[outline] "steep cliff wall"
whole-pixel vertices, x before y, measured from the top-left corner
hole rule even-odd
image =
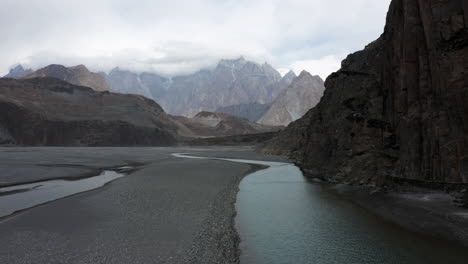
[[[468,182],[468,2],[461,0],[393,0],[388,13],[385,30],[381,37],[361,51],[350,55],[342,63],[342,68],[327,79],[325,93],[320,103],[301,119],[293,123],[277,137],[262,147],[263,151],[290,155],[299,162],[308,174],[335,181],[383,183],[387,179],[400,178],[432,182]]]

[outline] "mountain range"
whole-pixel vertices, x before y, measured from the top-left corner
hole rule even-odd
[[[172,145],[196,138],[215,137],[260,133],[277,131],[281,128],[257,124],[242,118],[224,114],[204,112],[197,115],[193,118],[168,115],[155,101],[140,95],[121,94],[107,91],[100,92],[88,87],[80,86],[51,77],[32,77],[20,79],[0,78],[0,144],[8,144],[42,146],[118,146],[141,145],[159,146]]]
[[[20,65],[12,69],[6,77],[21,78],[51,77],[63,80],[75,85],[89,87],[97,91],[110,91],[125,94],[142,95],[159,103],[168,114],[192,117],[201,112],[215,112],[224,113],[247,119],[253,122],[260,121],[269,126],[286,125],[295,120],[317,103],[306,96],[297,96],[293,98],[278,99],[281,97],[291,97],[292,91],[304,95],[314,90],[323,88],[323,82],[312,82],[312,75],[310,85],[304,77],[301,85],[289,86],[298,78],[292,70],[283,77],[270,65],[266,63],[262,65],[248,61],[241,57],[234,60],[221,60],[213,70],[202,70],[190,75],[167,78],[154,73],[136,73],[116,67],[108,73],[101,72],[97,73],[90,72],[84,65],[69,67],[58,65],[50,65],[36,71],[26,70]],[[280,120],[271,116],[283,116]],[[305,89],[303,94],[299,89]],[[264,116],[268,110],[268,117]],[[288,109],[287,104],[291,104]]]
[[[270,103],[274,100],[274,95],[286,87],[278,85],[282,79],[281,74],[268,64],[261,65],[248,61],[241,57],[235,60],[223,60],[212,70],[203,70],[191,75],[172,78],[172,84],[170,88],[162,99],[161,104],[169,113],[174,114],[188,116],[192,116],[202,111],[215,111],[219,108],[229,106],[242,104],[255,103],[265,104]]]

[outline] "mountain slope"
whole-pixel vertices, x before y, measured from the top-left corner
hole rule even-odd
[[[18,64],[18,65],[10,69],[9,73],[3,77],[6,78],[21,78],[27,75],[28,74],[32,73],[32,70],[30,69],[24,69],[24,67],[20,64]]]
[[[325,88],[323,80],[318,76],[313,76],[304,70],[299,77],[295,78],[291,85],[280,93],[266,113],[258,120],[259,123],[267,125],[277,125],[286,126],[301,117],[319,102]]]
[[[17,79],[4,78],[0,80],[0,144],[13,144],[35,146],[123,146],[141,145],[156,146],[172,145],[182,142],[187,142],[192,138],[240,135],[277,131],[278,127],[260,125],[241,118],[219,113],[202,113],[191,119],[184,117],[167,115],[160,106],[152,100],[139,95],[129,95],[106,92],[99,92],[87,87],[77,86],[55,78],[45,77],[39,78]]]
[[[452,0],[444,1],[392,0],[384,32],[380,38],[367,46],[364,50],[350,55],[342,62],[342,68],[327,79],[325,94],[319,104],[302,118],[293,123],[276,138],[263,147],[263,151],[288,154],[295,159],[309,175],[339,181],[382,184],[389,180],[401,179],[425,182],[455,183],[468,182],[468,96],[466,89],[468,82],[468,6],[464,1]]]
[[[253,102],[251,103],[239,104],[221,107],[215,111],[218,112],[226,113],[244,118],[245,118],[256,123],[266,112],[271,107],[271,103],[263,103]],[[297,76],[293,71],[289,71],[280,81],[275,83],[271,85],[270,90],[271,94],[268,95],[268,101],[276,99],[281,92],[285,90],[286,86],[287,88]]]
[[[127,94],[135,94],[142,95],[148,98],[153,99],[159,102],[164,94],[168,84],[168,80],[162,77],[155,74],[151,74],[147,73],[139,74],[118,68],[114,68],[109,74],[101,73],[113,91],[120,93]]]
[[[110,89],[105,81],[99,74],[91,72],[83,65],[80,65],[72,67],[67,67],[60,65],[52,64],[29,74],[23,77],[29,79],[33,78],[46,77],[51,77],[59,79],[76,85],[81,86],[89,87],[96,91],[109,91]]]
[[[268,64],[261,65],[247,61],[242,57],[236,60],[222,60],[214,70],[203,70],[188,76],[175,77],[171,86],[166,95],[161,102],[162,106],[171,114],[189,116],[193,116],[202,111],[214,111],[219,108],[234,105],[253,103],[257,103],[264,104],[273,101],[273,94],[284,87],[276,85],[282,79],[280,74]]]
[[[243,118],[247,119],[253,122],[255,122],[259,120],[271,106],[270,104],[250,103],[246,104],[243,104],[233,105],[219,108],[214,112],[225,113]]]
[[[115,146],[138,145],[168,145],[176,143],[178,136],[178,127],[169,116],[165,114],[161,107],[152,101],[141,96],[116,94],[107,92],[96,92],[90,88],[78,86],[53,78],[45,77],[19,80],[11,79],[0,79],[0,142],[8,142],[23,145],[87,146]]]
[[[281,127],[270,126],[258,124],[249,120],[235,116],[224,113],[209,112],[201,112],[194,116],[191,120],[199,124],[212,128],[213,131],[209,131],[211,136],[224,136],[241,135],[263,133],[267,132],[278,131]]]

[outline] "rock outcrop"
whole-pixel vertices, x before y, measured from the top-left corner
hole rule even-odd
[[[99,74],[91,72],[83,65],[80,65],[72,67],[67,67],[60,65],[53,64],[48,66],[26,75],[24,78],[31,79],[31,78],[50,77],[59,79],[70,83],[78,86],[82,86],[89,87],[96,91],[109,91],[110,89],[106,82]]]
[[[298,77],[293,80],[289,87],[282,91],[277,97],[268,110],[258,121],[259,123],[267,125],[287,126],[292,122],[300,118],[309,110],[316,105],[317,105],[321,98],[325,89],[323,80],[318,76],[313,76],[304,70]]]
[[[3,77],[5,78],[21,78],[33,72],[31,69],[26,69],[20,64],[18,64],[18,65],[10,69],[10,70],[8,74]]]
[[[382,184],[388,180],[401,179],[425,182],[460,183],[468,181],[468,3],[462,0],[425,0],[392,0],[384,32],[380,38],[367,46],[364,50],[350,55],[342,63],[342,68],[327,78],[325,94],[320,103],[302,118],[292,124],[276,138],[261,148],[268,152],[288,154],[300,163],[305,172],[311,176],[325,178],[332,181]]]

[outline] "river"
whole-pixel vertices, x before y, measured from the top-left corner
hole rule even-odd
[[[294,164],[251,160],[213,158],[219,160],[264,165],[270,167],[248,175],[241,182],[236,204],[237,215],[235,221],[241,240],[240,247],[241,251],[240,264],[277,264],[296,263],[341,264],[386,263],[391,264],[468,263],[468,249],[411,232],[387,222],[350,202],[325,190],[320,185],[306,181],[299,169]],[[176,154],[175,156],[189,158],[190,156]]]

